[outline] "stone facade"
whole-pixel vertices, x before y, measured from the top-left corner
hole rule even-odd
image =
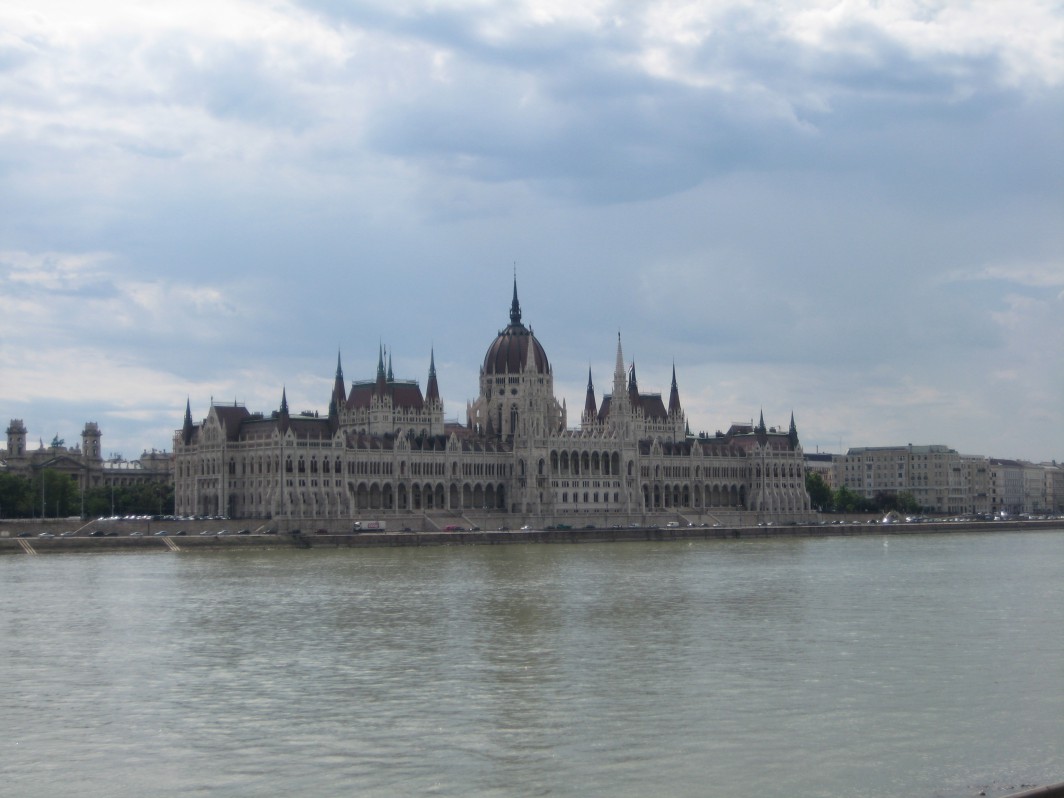
[[[850,448],[846,455],[838,457],[835,463],[836,483],[871,499],[878,493],[910,493],[921,507],[944,513],[963,513],[971,511],[966,481],[967,469],[962,467],[961,456],[957,451],[942,445],[907,446]]]
[[[834,486],[845,486],[866,497],[873,498],[879,493],[893,494],[910,493],[922,509],[944,514],[1034,514],[1064,511],[1064,497],[1060,494],[1064,481],[1064,469],[1054,462],[1041,464],[976,455],[963,455],[945,445],[898,446],[850,448],[846,455],[831,455]],[[812,470],[811,456],[806,455],[806,467]]]
[[[190,402],[174,439],[176,513],[249,518],[340,519],[433,516],[477,517],[502,515],[517,523],[642,523],[671,520],[702,521],[718,513],[751,510],[783,519],[810,517],[801,450],[793,418],[787,431],[766,428],[765,423],[738,425],[711,438],[689,435],[674,372],[667,406],[660,394],[640,392],[634,366],[625,366],[619,334],[611,392],[597,403],[590,373],[585,403],[578,427],[568,428],[566,404],[554,396],[553,372],[544,348],[523,320],[515,283],[508,324],[488,347],[480,372],[478,397],[466,404],[466,424],[445,424],[432,355],[424,394],[416,381],[395,379],[381,349],[376,379],[345,385],[339,358],[328,413],[291,414],[283,390],[279,411],[252,414],[244,406],[212,404],[204,420],[193,424]]]
[[[46,469],[69,475],[82,491],[93,488],[127,486],[144,482],[170,482],[174,462],[169,452],[144,452],[139,460],[126,460],[120,457],[104,458],[102,454],[102,434],[97,422],[86,422],[81,434],[81,445],[68,446],[57,435],[48,446],[41,439],[37,448],[32,449],[27,446],[28,431],[21,419],[11,419],[6,431],[7,447],[0,455],[4,471],[29,477],[38,472]]]

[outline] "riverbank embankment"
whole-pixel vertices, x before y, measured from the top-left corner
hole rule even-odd
[[[262,532],[232,533],[205,530],[198,534],[181,534],[164,528],[153,531],[134,529],[96,537],[81,535],[39,537],[41,528],[6,521],[0,531],[0,554],[32,554],[112,551],[161,552],[238,550],[252,548],[355,548],[417,546],[612,543],[630,542],[874,536],[1007,532],[1062,529],[1061,520],[957,521],[883,524],[858,522],[744,526],[684,527],[655,526],[570,529],[414,532],[367,532],[346,534],[290,532],[267,534]]]

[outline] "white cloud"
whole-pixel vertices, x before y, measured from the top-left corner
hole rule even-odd
[[[667,391],[667,365],[674,356],[696,425],[712,428],[765,407],[778,424],[794,406],[803,431],[855,445],[928,438],[973,450],[1016,441],[1034,457],[1059,456],[1064,446],[1060,376],[1045,364],[1058,361],[1064,254],[1058,226],[1064,210],[1062,15],[1056,3],[693,2],[351,3],[333,2],[92,2],[15,0],[0,8],[0,396],[13,414],[96,401],[116,424],[158,433],[170,404],[227,396],[264,410],[276,406],[281,385],[308,408],[331,375],[331,352],[361,359],[383,336],[415,361],[434,343],[449,417],[476,391],[476,366],[496,328],[505,323],[511,264],[517,260],[530,320],[547,345],[571,407],[580,407],[587,359],[600,383],[612,373],[612,337],[621,329],[651,386]],[[1043,419],[1038,433],[1004,418]]]
[[[999,263],[966,270],[956,270],[943,276],[943,283],[974,281],[998,281],[1032,287],[1055,287],[1064,286],[1064,262],[1052,263]]]

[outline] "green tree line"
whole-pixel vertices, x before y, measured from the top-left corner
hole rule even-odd
[[[871,498],[863,496],[843,485],[834,491],[817,472],[807,472],[806,477],[806,487],[814,509],[822,512],[839,513],[884,513],[895,511],[902,513],[918,513],[921,509],[912,494],[905,492],[894,493],[881,491]]]
[[[0,474],[0,518],[45,518],[78,516],[93,517],[116,515],[149,515],[172,514],[174,510],[174,490],[172,484],[148,482],[125,486],[91,488],[82,493],[73,477],[50,469],[45,469],[30,476],[11,474]]]

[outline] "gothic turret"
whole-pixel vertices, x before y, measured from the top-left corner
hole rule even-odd
[[[678,418],[681,412],[681,408],[676,377],[675,364],[673,362],[672,374],[672,378],[668,411],[669,418],[674,420]]]
[[[589,365],[587,391],[585,400],[584,415],[584,420],[588,423],[593,422],[597,416],[598,410],[592,379],[591,369]]]
[[[186,408],[182,430],[182,439],[185,445],[189,445],[192,441],[193,433],[193,424],[190,406],[190,399],[186,398]]]
[[[379,345],[378,360],[375,389],[377,395],[382,396],[386,393],[387,385],[387,377],[384,362],[384,349],[382,344]]]
[[[426,388],[426,392],[425,401],[431,403],[441,403],[438,386],[436,371],[434,360],[434,348],[430,353],[430,362],[428,380]]]
[[[510,314],[511,325],[520,325],[522,316],[517,293],[516,275],[515,273],[513,284],[513,293]]]
[[[279,413],[279,427],[282,434],[287,432],[290,427],[290,418],[289,409],[286,396],[286,388],[283,387],[282,392],[282,396]]]
[[[334,381],[334,385],[329,407],[329,419],[334,432],[337,427],[339,422],[340,409],[344,407],[347,398],[342,369],[340,354],[338,350],[336,374]]]

